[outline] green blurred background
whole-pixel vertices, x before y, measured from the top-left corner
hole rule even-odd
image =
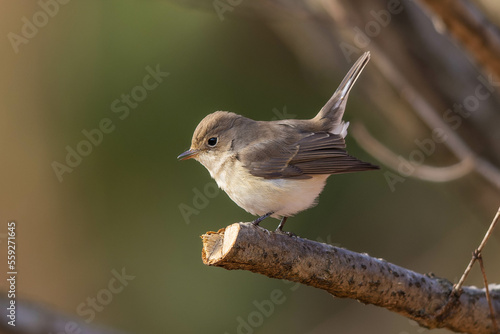
[[[2,38],[1,57],[0,135],[1,139],[0,233],[5,233],[8,220],[17,221],[18,265],[18,299],[43,305],[81,322],[87,319],[76,312],[77,306],[107,287],[115,269],[136,277],[94,318],[91,325],[103,325],[133,333],[238,333],[238,316],[246,320],[256,309],[254,302],[268,299],[274,289],[282,290],[286,299],[254,331],[260,333],[419,333],[423,330],[407,319],[386,310],[348,300],[335,299],[320,290],[302,286],[295,290],[291,284],[247,272],[227,271],[202,265],[200,234],[240,221],[248,221],[254,218],[235,205],[222,191],[186,221],[180,212],[179,205],[194,207],[195,192],[213,184],[207,171],[195,161],[178,162],[175,157],[189,147],[193,130],[204,116],[216,110],[229,110],[258,120],[270,120],[285,112],[297,118],[311,118],[331,95],[350,65],[346,64],[327,80],[308,76],[295,56],[260,18],[228,12],[222,22],[210,4],[199,9],[191,3],[175,3],[167,1],[91,0],[60,4],[59,12],[15,53],[8,37]],[[285,228],[305,238],[327,242],[378,257],[420,272],[431,272],[456,282],[482,237],[496,209],[495,205],[480,205],[458,191],[457,182],[476,182],[474,178],[447,184],[434,184],[408,179],[392,193],[381,171],[331,177],[317,207],[290,219]],[[84,137],[82,130],[92,130],[105,118],[111,119],[115,128],[59,183],[52,166],[54,161],[64,163],[68,145],[74,149]],[[112,102],[141,84],[149,66],[170,73],[158,87],[150,92],[123,121],[111,109]],[[1,1],[1,36],[21,32],[22,20],[41,10],[35,1]],[[392,130],[353,89],[345,119],[363,122],[374,134],[387,139]],[[498,254],[500,247],[498,232],[488,245],[485,259],[491,283],[499,281]],[[364,160],[376,162],[349,137],[349,152]],[[476,268],[467,284],[483,285]],[[269,218],[262,225],[273,230],[278,222]],[[394,145],[411,150],[413,143]]]

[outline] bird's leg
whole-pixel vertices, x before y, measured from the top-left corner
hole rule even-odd
[[[269,212],[267,213],[262,216],[261,216],[253,221],[252,222],[253,225],[258,226],[260,222],[268,217],[274,213],[275,212]]]
[[[276,232],[283,232],[283,230],[282,229],[288,217],[282,217],[282,218],[276,230]]]

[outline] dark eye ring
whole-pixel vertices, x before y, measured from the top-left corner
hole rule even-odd
[[[207,142],[208,146],[212,147],[216,146],[217,142],[218,142],[218,138],[216,137],[213,137],[209,138]]]

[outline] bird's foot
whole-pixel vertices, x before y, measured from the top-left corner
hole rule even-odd
[[[276,233],[285,234],[291,237],[297,237],[294,233],[285,231],[283,231],[283,227],[288,217],[282,217],[282,218],[276,230],[275,231]]]
[[[288,217],[282,217],[282,218],[276,230],[276,232],[285,232],[282,230],[284,225],[285,224]]]
[[[259,217],[253,221],[252,222],[253,225],[258,226],[259,226],[260,222],[265,219],[267,218],[275,212],[269,212],[265,214],[264,215]]]
[[[298,237],[297,235],[292,232],[279,230],[278,229],[273,233],[276,233],[286,235],[290,237]]]

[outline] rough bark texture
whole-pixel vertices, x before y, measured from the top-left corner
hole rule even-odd
[[[216,232],[208,232],[202,236],[203,242],[202,258],[205,265],[222,267],[229,270],[242,269],[262,274],[272,278],[286,279],[322,289],[337,297],[356,299],[364,303],[377,305],[401,314],[416,321],[421,325],[430,328],[444,327],[458,332],[479,333],[492,333],[492,325],[484,290],[471,287],[464,287],[463,292],[441,315],[439,311],[449,300],[449,296],[453,285],[448,280],[428,275],[423,275],[395,265],[383,260],[329,245],[279,233],[272,232],[248,223],[236,223]],[[492,298],[495,309],[500,311],[500,288],[496,287],[491,290]],[[495,317],[500,321],[499,311]]]

